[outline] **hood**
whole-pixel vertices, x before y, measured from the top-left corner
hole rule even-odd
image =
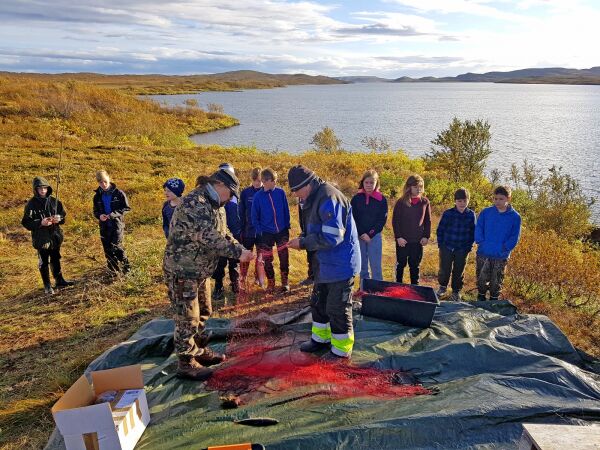
[[[53,190],[48,181],[44,177],[38,176],[33,179],[32,183],[32,187],[34,196],[37,196],[37,188],[40,187],[44,186],[48,187],[48,189],[46,197],[50,197],[53,191]]]

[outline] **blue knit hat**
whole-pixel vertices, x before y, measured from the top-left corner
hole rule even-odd
[[[183,192],[185,188],[185,184],[182,179],[176,178],[170,178],[163,184],[163,188],[166,188],[170,190],[174,194],[178,197],[181,197]]]

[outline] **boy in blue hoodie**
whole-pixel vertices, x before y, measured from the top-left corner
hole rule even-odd
[[[506,186],[498,186],[494,191],[493,206],[483,209],[479,215],[475,229],[475,241],[478,245],[476,260],[476,269],[478,293],[478,301],[486,301],[486,291],[490,292],[489,300],[498,300],[502,286],[506,265],[512,251],[516,246],[520,237],[521,225],[521,217],[510,204],[511,196],[511,189]]]
[[[263,256],[264,264],[268,282],[267,291],[273,292],[275,287],[275,276],[273,266],[273,247],[275,244],[279,256],[282,288],[283,293],[289,291],[288,275],[289,271],[289,258],[287,244],[289,240],[290,216],[288,201],[285,192],[280,188],[276,186],[277,175],[270,167],[261,171],[261,180],[263,184],[263,188],[255,194],[252,204],[251,221],[256,233],[257,247]]]

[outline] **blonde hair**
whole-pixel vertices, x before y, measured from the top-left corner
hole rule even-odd
[[[373,178],[375,182],[375,185],[374,190],[379,192],[380,188],[380,184],[378,172],[373,169],[368,169],[370,170],[365,171],[359,183],[359,189],[363,189],[364,187],[364,181],[368,178]]]
[[[103,181],[109,181],[110,183],[110,177],[108,173],[104,170],[100,170],[96,172],[96,179],[98,182]]]
[[[411,206],[411,186],[421,186],[423,189],[422,196],[424,193],[424,180],[420,175],[414,174],[409,176],[404,185],[403,190],[401,201],[404,202],[407,206]]]

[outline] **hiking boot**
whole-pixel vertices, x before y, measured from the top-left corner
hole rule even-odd
[[[347,363],[351,360],[350,359],[349,355],[348,357],[340,356],[335,354],[331,351],[328,352],[319,359],[323,362],[335,364],[343,363]]]
[[[223,286],[215,286],[215,287],[212,293],[212,299],[216,301],[216,300],[220,300],[224,298],[224,290]]]
[[[436,294],[438,297],[442,297],[446,292],[447,288],[446,286],[440,286],[436,292]]]
[[[460,292],[452,292],[452,293],[449,299],[450,301],[459,302],[462,300]]]
[[[209,366],[219,364],[226,360],[226,356],[222,354],[215,352],[208,347],[205,347],[203,353],[194,355],[194,360],[200,364],[204,366]]]
[[[208,379],[213,373],[212,369],[205,367],[193,358],[187,357],[180,357],[176,373],[177,377],[180,378],[189,379],[197,381],[202,381]]]
[[[324,343],[320,343],[311,338],[309,341],[307,341],[303,342],[300,346],[300,350],[303,352],[309,353],[313,353],[330,348],[330,343],[328,342]]]

